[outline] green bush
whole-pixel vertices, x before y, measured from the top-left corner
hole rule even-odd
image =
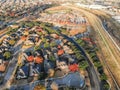
[[[108,83],[107,83],[103,85],[103,90],[109,90],[110,87]]]
[[[44,48],[49,48],[50,47],[49,43],[45,43],[44,46]]]
[[[50,43],[51,48],[52,47],[56,47],[54,46],[58,45],[54,42]]]
[[[89,66],[87,61],[81,61],[83,62],[79,62],[79,66],[81,69],[85,69]]]
[[[104,73],[100,75],[101,82],[102,81],[108,80],[107,79],[107,77]]]
[[[8,51],[7,50],[4,54],[4,56],[6,59],[10,59],[11,55],[12,56],[10,52]]]
[[[90,57],[95,57],[96,55],[95,51],[94,53],[93,51],[91,54],[90,52]]]
[[[54,56],[52,55],[50,55],[49,58],[51,61],[55,61],[56,60]]]
[[[39,46],[35,46],[34,48],[35,52],[36,50],[40,50],[40,46],[38,45]]]

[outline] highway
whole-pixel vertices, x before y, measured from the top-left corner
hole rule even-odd
[[[102,24],[102,21],[95,15],[89,12],[77,7],[70,5],[71,6],[67,6],[65,7],[70,8],[81,12],[84,13],[84,14],[88,19],[90,23],[94,29],[94,30],[96,34],[96,38],[99,40],[98,43],[102,49],[103,53],[104,54],[106,58],[103,60],[105,60],[107,65],[109,66],[109,70],[110,70],[114,77],[114,81],[116,81],[116,86],[118,89],[119,90],[120,90],[119,83],[120,85],[120,75],[119,77],[120,73],[120,53],[118,48],[117,48],[113,42],[113,41],[110,37],[108,33],[106,33],[105,29]]]

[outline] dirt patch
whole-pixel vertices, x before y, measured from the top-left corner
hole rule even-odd
[[[85,32],[86,30],[86,28],[84,27],[79,28],[81,29],[74,29],[70,30],[69,34],[72,36],[76,35],[76,34]]]
[[[60,10],[65,10],[65,7],[63,6],[58,6],[56,7],[50,8],[45,10],[45,11],[49,11]]]

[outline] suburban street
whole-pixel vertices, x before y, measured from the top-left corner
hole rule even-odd
[[[14,50],[15,52],[13,56],[14,56],[10,62],[7,68],[8,68],[6,73],[5,74],[3,82],[3,85],[0,86],[0,88],[4,89],[10,87],[11,81],[12,78],[13,80],[14,76],[13,76],[17,67],[17,60],[18,56],[21,51],[22,43],[20,40],[14,47]]]

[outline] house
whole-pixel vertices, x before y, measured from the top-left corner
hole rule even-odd
[[[57,45],[59,46],[56,48],[61,49],[62,48],[61,45]]]
[[[63,71],[60,69],[56,69],[55,72],[54,76],[55,78],[62,77],[65,75]]]
[[[31,40],[27,40],[26,42],[25,40],[25,45],[34,45],[34,44]]]
[[[43,54],[41,50],[36,50],[35,52],[35,56],[43,55]]]
[[[11,37],[8,37],[5,39],[10,40],[11,40]]]
[[[76,36],[75,34],[76,38],[81,38],[82,36],[81,32],[80,34],[76,34]]]
[[[71,72],[75,72],[78,71],[79,68],[77,64],[74,63],[74,64],[69,65],[69,69]]]
[[[38,76],[36,75],[40,74],[42,68],[40,64],[33,64],[30,70],[30,74],[31,72],[30,76]]]
[[[57,53],[59,56],[64,54],[64,50],[63,49],[60,49],[60,51],[59,49]]]
[[[3,60],[0,56],[0,66],[3,62]]]
[[[6,43],[2,43],[2,46],[7,47],[8,45]]]
[[[1,54],[2,53],[5,52],[5,46],[1,46],[0,49]]]
[[[18,68],[17,73],[17,74],[16,78],[19,79],[23,79],[28,77],[29,75],[29,66],[27,65],[25,65],[20,68]]]
[[[58,49],[56,47],[52,47],[51,49],[53,53],[57,53]]]
[[[62,41],[59,39],[58,39],[54,41],[57,43],[55,44],[60,45]]]
[[[52,37],[56,39],[59,39],[59,36],[56,34],[51,34]]]
[[[38,64],[43,63],[43,58],[41,56],[37,56],[33,59],[36,61],[34,62]]]
[[[26,36],[21,36],[21,40],[25,41],[27,38]]]
[[[62,60],[56,60],[56,64],[57,68],[61,70],[64,74],[67,74],[69,71],[69,69],[66,61]]]
[[[0,49],[0,54],[3,52],[1,48]]]
[[[83,88],[85,84],[85,80],[83,78],[80,74],[81,73],[77,72],[75,73],[71,73],[64,77],[63,79],[63,83],[67,85],[69,87],[82,88]],[[73,79],[73,77],[74,77],[74,78]]]
[[[55,65],[51,60],[44,60],[44,69],[47,74],[49,71],[49,69],[54,69]]]
[[[59,58],[57,54],[58,53],[54,53],[55,59],[58,60],[59,60]]]
[[[34,60],[34,56],[30,55],[32,56],[28,56],[27,61],[29,62],[33,62]]]
[[[44,53],[44,59],[47,60],[48,60],[48,55]]]
[[[75,59],[72,58],[71,55],[70,55],[66,53],[62,55],[61,58],[64,59],[66,58],[68,61],[68,63],[72,63],[75,62]]]
[[[9,35],[13,38],[14,38],[18,35],[14,34]]]
[[[24,53],[27,55],[25,56],[31,56],[33,54],[29,51]]]
[[[47,54],[50,55],[51,53],[51,51],[50,50],[46,50]]]
[[[63,49],[65,52],[66,53],[71,54],[75,53],[71,50],[73,49],[70,49],[66,44],[65,46],[64,44]]]
[[[3,63],[1,63],[0,66],[0,72],[5,72],[7,65]],[[1,62],[2,62],[2,61],[1,60]]]
[[[70,73],[67,75],[61,78],[58,78],[53,81],[51,85],[51,88],[54,90],[56,87],[57,89],[55,90],[58,90],[59,87],[64,86],[72,87],[80,89],[80,90],[85,88],[85,81],[83,77],[81,76],[79,72],[74,72],[76,73]]]

